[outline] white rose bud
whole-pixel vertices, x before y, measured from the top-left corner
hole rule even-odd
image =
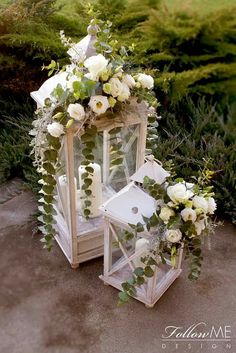
[[[202,231],[206,228],[205,221],[203,218],[202,220],[198,220],[198,221],[194,223],[195,229],[198,236],[202,233]]]
[[[85,60],[84,62],[84,66],[88,69],[89,73],[90,73],[89,78],[93,80],[98,81],[100,75],[104,72],[107,67],[108,61],[102,54],[97,54],[99,55],[92,56]]]
[[[142,74],[139,74],[137,80],[138,78],[138,83],[139,81],[142,87],[143,88],[152,89],[154,86],[154,80],[152,76],[144,74],[140,73]]]
[[[123,82],[122,87],[122,92],[118,95],[117,99],[122,102],[126,100],[130,97],[130,92],[129,87],[125,84]]]
[[[161,210],[160,214],[159,215],[159,216],[163,221],[167,223],[171,217],[175,215],[175,212],[171,209],[168,207],[163,207]]]
[[[60,137],[64,132],[64,126],[61,124],[57,122],[52,122],[54,123],[48,124],[47,129],[50,135],[54,137]]]
[[[184,183],[178,183],[176,184],[167,188],[167,193],[171,200],[175,203],[181,203],[185,202],[193,195],[192,191],[187,189]]]
[[[129,88],[133,88],[135,86],[135,82],[134,78],[130,75],[129,74],[125,74],[122,79],[122,83],[125,83]]]
[[[123,85],[119,79],[115,77],[114,77],[109,80],[110,88],[110,92],[113,97],[117,97],[122,94],[123,89]]]
[[[108,108],[110,107],[107,97],[100,95],[96,95],[98,96],[92,96],[88,104],[92,110],[94,112],[99,115],[105,113]]]
[[[210,214],[214,214],[215,210],[216,210],[217,206],[215,199],[213,197],[209,197],[207,200],[208,204],[208,213]]]
[[[100,77],[102,81],[107,81],[109,77],[109,71],[107,70],[105,70],[99,74]]]
[[[108,100],[110,107],[114,108],[112,107],[114,107],[116,103],[116,99],[111,96],[108,98]]]
[[[195,222],[197,218],[196,212],[192,209],[190,208],[186,208],[181,211],[181,216],[182,218],[185,222],[190,221]]]
[[[193,205],[196,209],[200,209],[205,213],[209,212],[208,211],[208,203],[206,199],[202,196],[194,196],[193,201]]]
[[[166,240],[170,242],[175,243],[180,241],[182,237],[182,234],[180,230],[178,229],[169,229],[171,230],[167,230],[165,234]]]
[[[110,83],[107,83],[103,84],[103,90],[106,94],[110,94],[111,92],[111,87]]]
[[[74,104],[70,104],[68,107],[67,112],[69,113],[70,117],[77,121],[79,121],[83,120],[85,116],[85,112],[83,106],[80,104],[76,103]]]

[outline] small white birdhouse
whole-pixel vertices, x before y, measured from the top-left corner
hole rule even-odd
[[[130,177],[132,181],[124,188],[101,206],[102,212],[105,218],[104,241],[104,271],[100,278],[107,284],[113,286],[122,291],[122,283],[127,281],[132,275],[135,268],[144,266],[140,258],[146,255],[149,249],[151,249],[153,234],[145,230],[138,234],[138,239],[133,239],[125,243],[120,240],[125,231],[133,231],[130,224],[136,225],[139,222],[143,224],[143,216],[150,218],[156,210],[156,200],[143,191],[140,185],[136,185],[136,182],[142,183],[145,175],[161,184],[164,182],[169,173],[162,168],[162,166],[155,162],[153,157],[149,157],[146,163],[139,168],[135,174]],[[148,279],[147,282],[137,288],[136,299],[142,302],[148,307],[153,307],[156,302],[180,274],[182,270],[180,269],[183,249],[181,249],[178,254],[175,268],[172,268],[169,259],[166,259],[166,264],[159,267],[155,266],[153,277]]]

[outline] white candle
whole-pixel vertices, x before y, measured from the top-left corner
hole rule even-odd
[[[60,177],[59,175],[58,181],[60,190],[59,195],[59,208],[60,210],[65,212],[64,216],[67,217],[68,213],[68,210],[69,206],[68,202],[69,196],[68,198],[69,191],[68,182],[67,184],[67,179],[66,175],[61,175]],[[76,178],[74,178],[75,188],[75,192],[76,208],[77,210],[77,182]]]
[[[93,173],[89,174],[88,178],[92,179],[92,183],[88,188],[93,193],[89,196],[87,196],[82,188],[84,183],[84,179],[82,179],[82,175],[87,172],[86,171],[86,166],[80,166],[78,170],[79,175],[80,193],[81,209],[82,209],[86,208],[84,202],[87,200],[91,201],[91,206],[87,207],[90,211],[91,212],[89,216],[90,218],[94,218],[99,216],[101,212],[99,209],[102,203],[102,190],[101,171],[101,166],[95,163],[90,163],[88,166],[93,168]]]
[[[142,248],[142,251],[140,255],[136,258],[134,260],[135,267],[144,267],[144,263],[141,261],[141,257],[145,257],[147,255],[147,251],[149,246],[149,242],[148,240],[144,238],[141,238],[137,240],[135,244],[135,253],[139,252]]]

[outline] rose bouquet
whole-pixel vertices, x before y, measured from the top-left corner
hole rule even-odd
[[[200,274],[201,268],[201,263],[203,259],[201,248],[202,239],[213,231],[216,224],[211,218],[217,208],[212,187],[209,183],[213,173],[209,171],[206,164],[203,170],[199,172],[199,176],[194,183],[187,182],[180,178],[176,179],[169,177],[167,181],[160,185],[153,180],[145,177],[143,183],[143,187],[146,192],[156,200],[156,212],[149,218],[143,216],[143,222],[136,225],[129,224],[133,232],[126,232],[125,236],[119,240],[124,242],[136,237],[142,237],[142,232],[149,232],[150,236],[148,250],[144,252],[144,256],[140,258],[139,262],[140,266],[135,269],[132,278],[122,284],[123,290],[119,295],[120,303],[127,301],[130,296],[135,296],[135,287],[143,284],[147,278],[154,276],[154,266],[159,266],[169,258],[173,268],[176,264],[176,258],[180,249],[184,247],[190,267],[189,275],[189,279],[196,280]]]

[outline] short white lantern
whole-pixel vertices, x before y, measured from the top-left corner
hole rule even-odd
[[[147,217],[151,217],[156,210],[155,205],[156,201],[143,190],[140,185],[144,176],[148,176],[153,179],[158,183],[163,183],[169,174],[151,157],[131,178],[132,181],[128,185],[102,205],[101,209],[105,219],[104,242],[104,272],[100,277],[105,283],[122,291],[122,283],[127,281],[131,276],[136,267],[142,266],[140,259],[147,252],[152,240],[153,235],[146,230],[142,233],[138,233],[139,238],[135,243],[133,239],[125,245],[119,241],[122,234],[126,231],[133,231],[129,224],[136,224],[139,222],[143,223],[143,216]],[[174,268],[171,265],[169,259],[166,259],[166,264],[159,267],[155,267],[153,277],[148,279],[146,283],[138,287],[135,298],[143,303],[148,307],[153,307],[156,302],[181,273],[181,264],[183,248],[181,248],[178,253],[176,264]],[[117,243],[119,247],[117,250]]]

